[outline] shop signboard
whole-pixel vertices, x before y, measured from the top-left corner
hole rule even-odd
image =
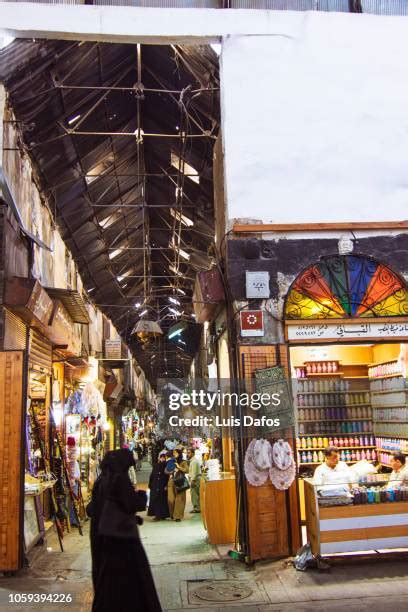
[[[331,340],[344,341],[368,338],[366,339],[381,338],[387,339],[394,338],[408,338],[408,322],[389,322],[391,321],[382,322],[376,321],[372,322],[329,323],[325,322],[312,323],[290,324],[287,327],[287,337],[289,341]]]
[[[264,332],[263,311],[259,310],[252,310],[248,311],[240,311],[241,335],[242,337],[246,337],[263,336]]]
[[[20,277],[14,277],[6,281],[5,298],[5,304],[18,313],[22,319],[31,324],[43,326],[48,326],[53,309],[53,302],[39,282],[37,280]]]
[[[56,300],[54,303],[54,310],[50,322],[49,331],[47,335],[54,344],[66,347],[68,351],[73,351],[73,341],[74,331],[72,319],[60,301]]]
[[[268,271],[246,271],[246,297],[249,298],[259,299],[262,298],[270,298],[270,293],[269,285],[270,277]]]
[[[295,427],[295,420],[292,394],[285,370],[282,366],[276,366],[268,368],[262,369],[254,371],[256,383],[256,389],[258,393],[267,394],[272,398],[279,397],[279,403],[273,402],[262,408],[262,413],[258,416],[264,416],[271,421],[279,420],[279,426],[274,426],[270,428],[266,425],[261,434],[265,435]]]
[[[105,347],[104,355],[105,359],[114,360],[121,359],[122,355],[122,343],[121,339],[117,339],[113,340],[104,340],[104,349]]]

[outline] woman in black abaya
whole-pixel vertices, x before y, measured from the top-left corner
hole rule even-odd
[[[91,518],[91,531],[92,574],[94,589],[94,597],[92,612],[162,612],[147,558],[139,536],[137,524],[141,524],[142,520],[135,516],[135,512],[144,510],[146,506],[146,493],[142,491],[135,491],[129,479],[128,470],[134,463],[133,454],[127,448],[108,452],[102,463],[102,473],[95,483],[93,490],[91,503],[87,507],[88,514]]]
[[[162,520],[170,517],[168,502],[167,490],[169,478],[169,474],[165,473],[167,455],[166,451],[160,451],[157,463],[154,466],[149,479],[150,499],[149,501],[148,516],[154,516],[156,520]]]

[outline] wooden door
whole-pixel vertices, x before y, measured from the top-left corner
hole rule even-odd
[[[300,522],[297,481],[295,481],[287,491],[278,491],[268,479],[264,485],[257,487],[246,484],[246,488],[248,507],[248,522],[249,554],[251,562],[262,559],[285,557],[295,552],[300,547]],[[265,345],[263,346],[240,346],[240,355],[241,376],[249,383],[246,385],[248,392],[254,391],[253,382],[253,375],[255,370],[281,365],[288,371],[288,353],[286,345]],[[294,441],[289,439],[288,441],[294,446]]]
[[[23,503],[22,463],[24,459],[22,452],[24,414],[23,397],[23,352],[0,352],[0,495],[0,571],[12,571],[20,568],[22,564],[22,515]]]

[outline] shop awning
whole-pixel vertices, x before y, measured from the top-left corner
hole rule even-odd
[[[62,304],[69,314],[73,322],[83,324],[89,324],[90,322],[89,316],[86,307],[85,302],[78,291],[58,288],[44,287],[51,298],[61,301]]]
[[[112,369],[110,370],[119,369],[123,369],[126,365],[128,363],[132,360],[128,359],[115,359],[117,360],[109,359],[100,359],[98,360],[105,369]]]

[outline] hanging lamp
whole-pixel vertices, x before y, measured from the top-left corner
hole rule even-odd
[[[138,337],[141,342],[146,342],[152,338],[157,337],[163,335],[163,332],[158,322],[146,319],[140,319],[136,324],[132,331],[132,336],[134,333]]]

